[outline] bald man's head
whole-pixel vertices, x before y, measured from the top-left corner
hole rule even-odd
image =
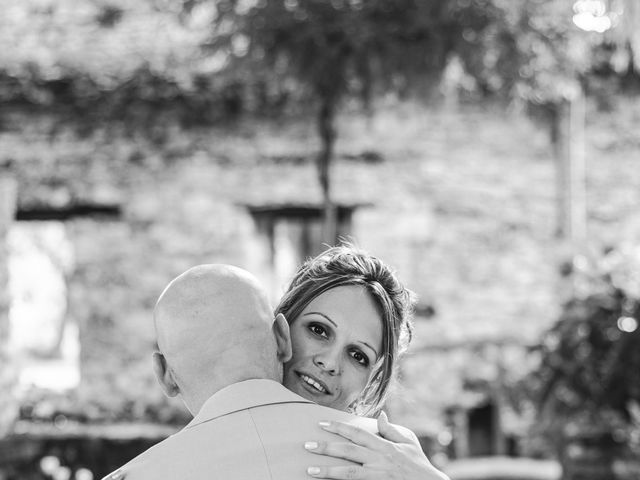
[[[282,364],[290,354],[290,343],[285,318],[273,319],[271,307],[264,292],[257,279],[244,270],[229,265],[209,264],[194,267],[179,276],[169,284],[159,298],[154,311],[154,319],[159,353],[154,354],[154,369],[166,393],[172,396],[180,393],[190,411],[195,414],[209,397],[219,390],[233,383],[254,378],[267,378],[281,382]]]

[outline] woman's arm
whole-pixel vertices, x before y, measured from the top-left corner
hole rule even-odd
[[[381,479],[404,480],[450,480],[447,476],[435,468],[429,461],[423,452],[417,438],[413,432],[405,428],[390,423],[383,411],[378,420],[379,437],[358,427],[340,422],[321,422],[321,427],[325,430],[342,436],[351,442],[306,442],[305,447],[309,452],[348,460],[361,464],[349,466],[310,466],[307,472],[311,477],[341,480],[352,480],[356,479],[367,480]]]

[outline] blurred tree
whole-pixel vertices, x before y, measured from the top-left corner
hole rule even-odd
[[[336,137],[335,118],[342,100],[349,94],[360,97],[368,109],[372,98],[386,92],[408,95],[413,92],[421,96],[439,84],[441,74],[451,59],[461,59],[468,88],[483,96],[489,95],[527,103],[550,127],[550,137],[558,166],[558,235],[581,237],[580,175],[570,176],[580,165],[580,119],[584,87],[596,64],[593,49],[604,43],[611,43],[610,38],[581,31],[573,21],[573,16],[586,8],[601,8],[612,27],[620,21],[620,12],[606,10],[604,2],[468,0],[444,2],[420,0],[335,0],[331,1],[311,0],[194,0],[188,4],[215,4],[217,13],[208,47],[225,62],[226,72],[246,80],[260,72],[269,72],[273,82],[294,82],[318,105],[317,123],[321,144],[316,166],[325,204],[325,241],[332,243],[335,230],[335,209],[331,202],[330,169]],[[616,30],[615,53],[635,45],[637,15],[632,5],[627,5],[624,27]]]
[[[318,105],[317,124],[321,145],[317,160],[318,177],[323,196],[325,217],[324,240],[329,243],[335,242],[336,214],[331,197],[330,170],[337,133],[335,123],[337,110],[347,94],[359,96],[368,107],[374,95],[391,91],[404,95],[414,91],[422,93],[437,85],[450,53],[461,51],[473,59],[484,46],[473,39],[477,37],[487,37],[494,24],[503,22],[504,11],[488,0],[446,2],[419,0],[332,0],[299,0],[267,1],[223,0],[215,2],[217,13],[209,47],[226,58],[230,70],[249,76],[266,68],[276,81],[284,82],[292,80]]]
[[[513,98],[525,101],[531,112],[548,128],[557,171],[556,177],[557,219],[556,236],[572,240],[574,253],[584,249],[586,213],[584,202],[585,186],[583,142],[586,106],[584,95],[594,97],[599,107],[611,106],[612,92],[621,92],[620,86],[633,86],[639,37],[637,33],[640,19],[636,1],[579,0],[575,1],[554,0],[546,2],[514,3],[507,7],[512,12],[508,17],[517,21],[510,23],[518,29],[513,36],[517,41],[516,56],[517,76]]]
[[[619,478],[614,470],[614,462],[635,455],[636,461],[640,456],[640,295],[637,279],[640,271],[640,253],[637,248],[610,251],[587,271],[578,272],[576,295],[566,305],[560,319],[546,335],[540,348],[542,361],[539,368],[530,378],[538,400],[539,423],[536,427],[537,432],[552,440],[563,464],[566,480],[607,480]]]
[[[30,108],[53,112],[65,123],[77,123],[81,129],[90,129],[98,123],[125,123],[127,131],[137,130],[154,135],[153,122],[162,122],[171,115],[188,124],[204,118],[211,109],[212,92],[221,88],[213,82],[201,82],[203,74],[211,75],[211,64],[198,49],[206,37],[210,19],[203,24],[194,19],[184,19],[176,3],[151,0],[133,2],[88,0],[80,6],[72,0],[6,0],[0,13],[0,42],[5,46],[0,52],[0,101],[5,107]],[[205,11],[193,12],[198,21],[208,18]]]

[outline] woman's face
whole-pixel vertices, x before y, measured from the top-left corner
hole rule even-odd
[[[358,397],[367,384],[372,369],[382,352],[382,318],[371,295],[362,286],[351,285],[337,287],[327,291],[315,298],[291,324],[291,332],[293,357],[284,367],[284,385],[295,393],[324,406],[346,411]]]

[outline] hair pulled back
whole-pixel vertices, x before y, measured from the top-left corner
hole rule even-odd
[[[336,287],[352,285],[360,285],[370,293],[376,304],[382,319],[382,356],[375,365],[368,382],[352,409],[356,413],[370,416],[376,414],[381,408],[388,395],[389,388],[394,378],[398,358],[407,348],[412,336],[412,326],[411,319],[414,302],[414,294],[402,285],[390,268],[377,258],[350,244],[346,243],[329,249],[302,264],[296,273],[275,311],[284,315],[290,324],[296,320],[309,303],[323,293]]]

